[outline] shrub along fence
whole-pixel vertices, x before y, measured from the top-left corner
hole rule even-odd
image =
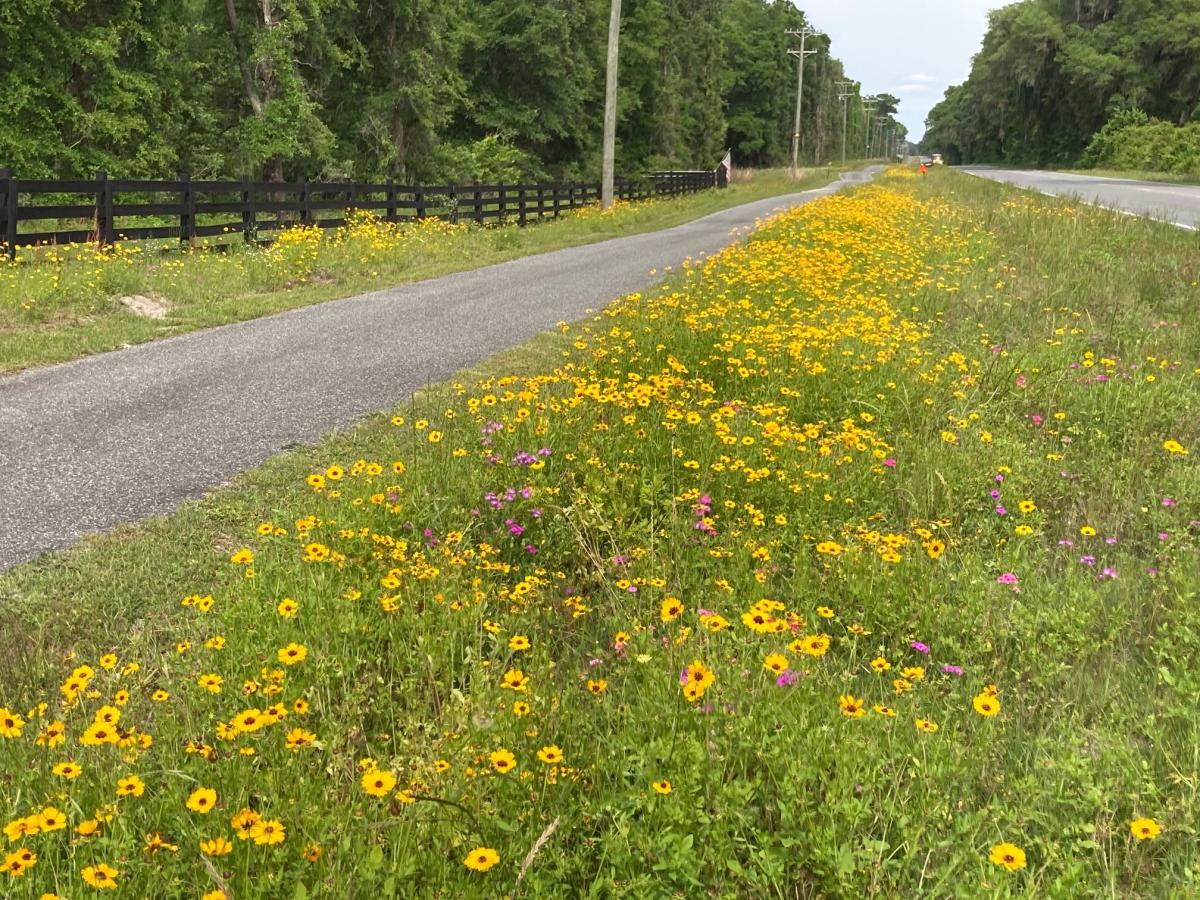
[[[344,225],[349,211],[368,210],[391,222],[437,217],[452,221],[472,221],[480,224],[516,221],[520,226],[600,201],[600,182],[402,186],[393,183],[217,181],[192,179],[185,175],[176,181],[110,179],[103,171],[93,180],[20,180],[0,168],[0,240],[11,258],[19,246],[92,242],[104,246],[120,240],[173,239],[190,245],[200,238],[241,233],[246,241],[264,243],[262,234],[297,225],[327,227]],[[641,179],[616,180],[613,195],[628,201],[681,196],[724,185],[720,170],[653,172]]]

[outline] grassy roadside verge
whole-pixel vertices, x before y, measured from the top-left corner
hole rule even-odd
[[[739,204],[820,186],[836,178],[837,170],[810,170],[794,181],[782,170],[764,170],[726,189],[672,200],[617,205],[609,215],[590,208],[527,228],[458,226],[433,221],[410,226],[393,226],[365,217],[336,232],[296,229],[266,251],[234,244],[228,254],[205,251],[158,253],[149,241],[141,245],[120,244],[105,253],[86,246],[21,251],[17,266],[0,257],[0,373],[72,359],[124,346],[500,262],[520,257],[674,226]],[[121,297],[144,295],[167,305],[164,319],[137,316],[118,302]]]
[[[84,873],[107,864],[130,897],[193,897],[228,887],[231,896],[572,895],[1160,897],[1185,894],[1200,872],[1195,829],[1200,570],[1200,426],[1200,324],[1189,314],[1200,270],[1195,239],[1171,229],[941,170],[917,180],[908,171],[788,214],[649,296],[624,298],[591,320],[539,340],[324,445],[281,457],[181,513],[0,576],[5,647],[0,702],[12,712],[0,749],[8,785],[0,816],[36,860],[7,883],[13,897],[83,890]]]

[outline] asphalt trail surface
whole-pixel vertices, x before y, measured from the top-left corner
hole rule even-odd
[[[748,203],[673,228],[549,253],[180,336],[0,379],[0,569],[76,543],[82,535],[170,511],[286,448],[314,441],[329,431],[350,426],[368,413],[393,407],[424,386],[526,340],[560,321],[573,321],[627,293],[646,289],[663,277],[649,274],[723,248],[735,239],[733,232],[773,213],[870,178],[879,167],[846,175],[830,187]]]
[[[1075,198],[1088,203],[1167,222],[1189,230],[1200,230],[1200,186],[1179,185],[1175,184],[1032,170],[1017,170],[968,166],[961,169],[971,174],[1054,195]]]

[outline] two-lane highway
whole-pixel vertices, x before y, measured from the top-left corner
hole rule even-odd
[[[1087,203],[1160,220],[1194,231],[1200,229],[1200,186],[1187,185],[1045,171],[1005,169],[981,166],[967,166],[960,170],[974,175],[1053,195],[1077,199]]]

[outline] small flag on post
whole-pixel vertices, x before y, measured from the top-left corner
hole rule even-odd
[[[731,151],[727,150],[726,154],[719,164],[716,171],[717,183],[717,187],[724,187],[728,185],[730,181],[732,172],[732,164]]]

